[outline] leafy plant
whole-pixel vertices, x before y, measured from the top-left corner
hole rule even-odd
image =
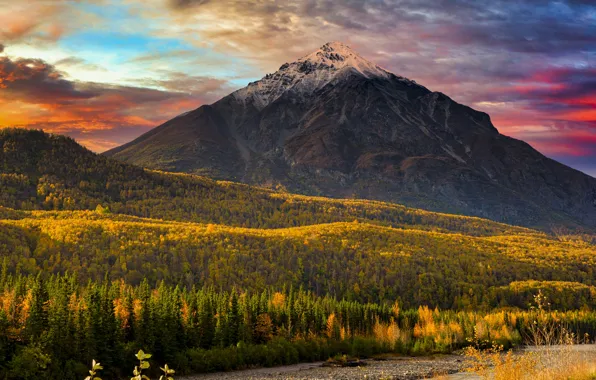
[[[142,350],[139,350],[135,356],[139,360],[139,364],[134,368],[133,372],[133,376],[130,380],[150,380],[149,376],[148,376],[143,372],[151,367],[148,361],[153,355],[146,353]],[[104,368],[99,363],[94,360],[93,359],[91,368],[89,372],[90,375],[85,378],[85,380],[103,380],[96,374]],[[165,363],[164,367],[160,367],[160,369],[164,374],[160,376],[159,380],[174,380],[173,375],[176,372]]]
[[[43,378],[46,371],[51,363],[51,359],[39,346],[30,346],[24,348],[16,355],[13,358],[9,365],[11,369],[11,374],[10,378],[14,378],[26,380],[34,380]]]
[[[175,373],[175,370],[169,368],[167,364],[163,367],[160,367],[160,369],[164,374],[160,376],[160,379],[158,380],[173,380],[175,379],[171,376]]]
[[[100,363],[93,360],[92,363],[91,369],[89,370],[89,374],[91,374],[84,379],[87,380],[102,380],[101,378],[97,376],[97,372],[103,369],[103,368],[100,364]]]
[[[136,355],[136,356],[139,361],[139,365],[134,367],[133,376],[130,380],[150,380],[149,377],[143,374],[142,371],[150,368],[150,363],[146,360],[151,358],[152,356],[151,354],[145,353],[140,349]]]

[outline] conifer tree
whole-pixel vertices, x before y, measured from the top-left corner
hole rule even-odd
[[[240,313],[237,294],[234,289],[231,293],[229,310],[227,314],[227,344],[234,345],[239,342],[239,335],[241,318]]]
[[[43,333],[46,331],[48,318],[47,315],[47,303],[49,298],[47,292],[42,276],[38,275],[35,279],[30,292],[30,301],[29,313],[25,329],[28,340],[35,342],[41,342]]]

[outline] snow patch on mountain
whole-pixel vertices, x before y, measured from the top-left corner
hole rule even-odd
[[[390,73],[373,63],[365,59],[355,52],[348,46],[340,42],[332,42],[324,45],[316,51],[298,60],[297,62],[309,62],[334,68],[338,71],[344,68],[349,68],[368,78],[375,77],[389,77]]]
[[[233,93],[235,99],[245,104],[250,102],[260,110],[286,93],[290,92],[300,100],[312,96],[313,92],[346,75],[360,75],[368,79],[378,77],[387,79],[392,77],[398,80],[415,83],[405,78],[398,77],[362,57],[345,44],[338,42],[332,42],[324,45],[316,51],[301,58],[294,62],[282,65],[278,71],[272,74],[268,74],[259,81],[250,83],[248,86]]]

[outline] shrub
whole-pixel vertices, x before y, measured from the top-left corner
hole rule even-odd
[[[139,364],[134,368],[133,372],[133,376],[130,380],[150,380],[150,378],[144,373],[150,368],[150,364],[148,360],[153,356],[140,350],[139,350],[137,354],[135,355],[139,361]],[[100,363],[93,360],[89,374],[84,380],[103,380],[97,375],[103,368]],[[160,367],[161,372],[164,374],[160,376],[159,380],[174,380],[173,375],[176,372],[166,364],[164,367]]]
[[[44,377],[44,374],[51,362],[51,357],[42,351],[41,347],[35,346],[26,346],[16,355],[15,355],[9,364],[10,372],[10,379],[29,380],[36,380]]]

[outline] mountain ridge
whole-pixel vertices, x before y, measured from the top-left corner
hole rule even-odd
[[[596,179],[547,158],[526,143],[500,134],[486,114],[456,102],[443,93],[431,91],[413,81],[394,75],[367,61],[341,43],[330,43],[294,62],[282,65],[279,70],[211,104],[178,116],[127,144],[105,153],[119,160],[150,168],[199,174],[217,178],[273,187],[281,187],[304,194],[375,199],[399,203],[430,210],[484,217],[512,224],[543,227],[551,225],[583,226],[596,227]]]

